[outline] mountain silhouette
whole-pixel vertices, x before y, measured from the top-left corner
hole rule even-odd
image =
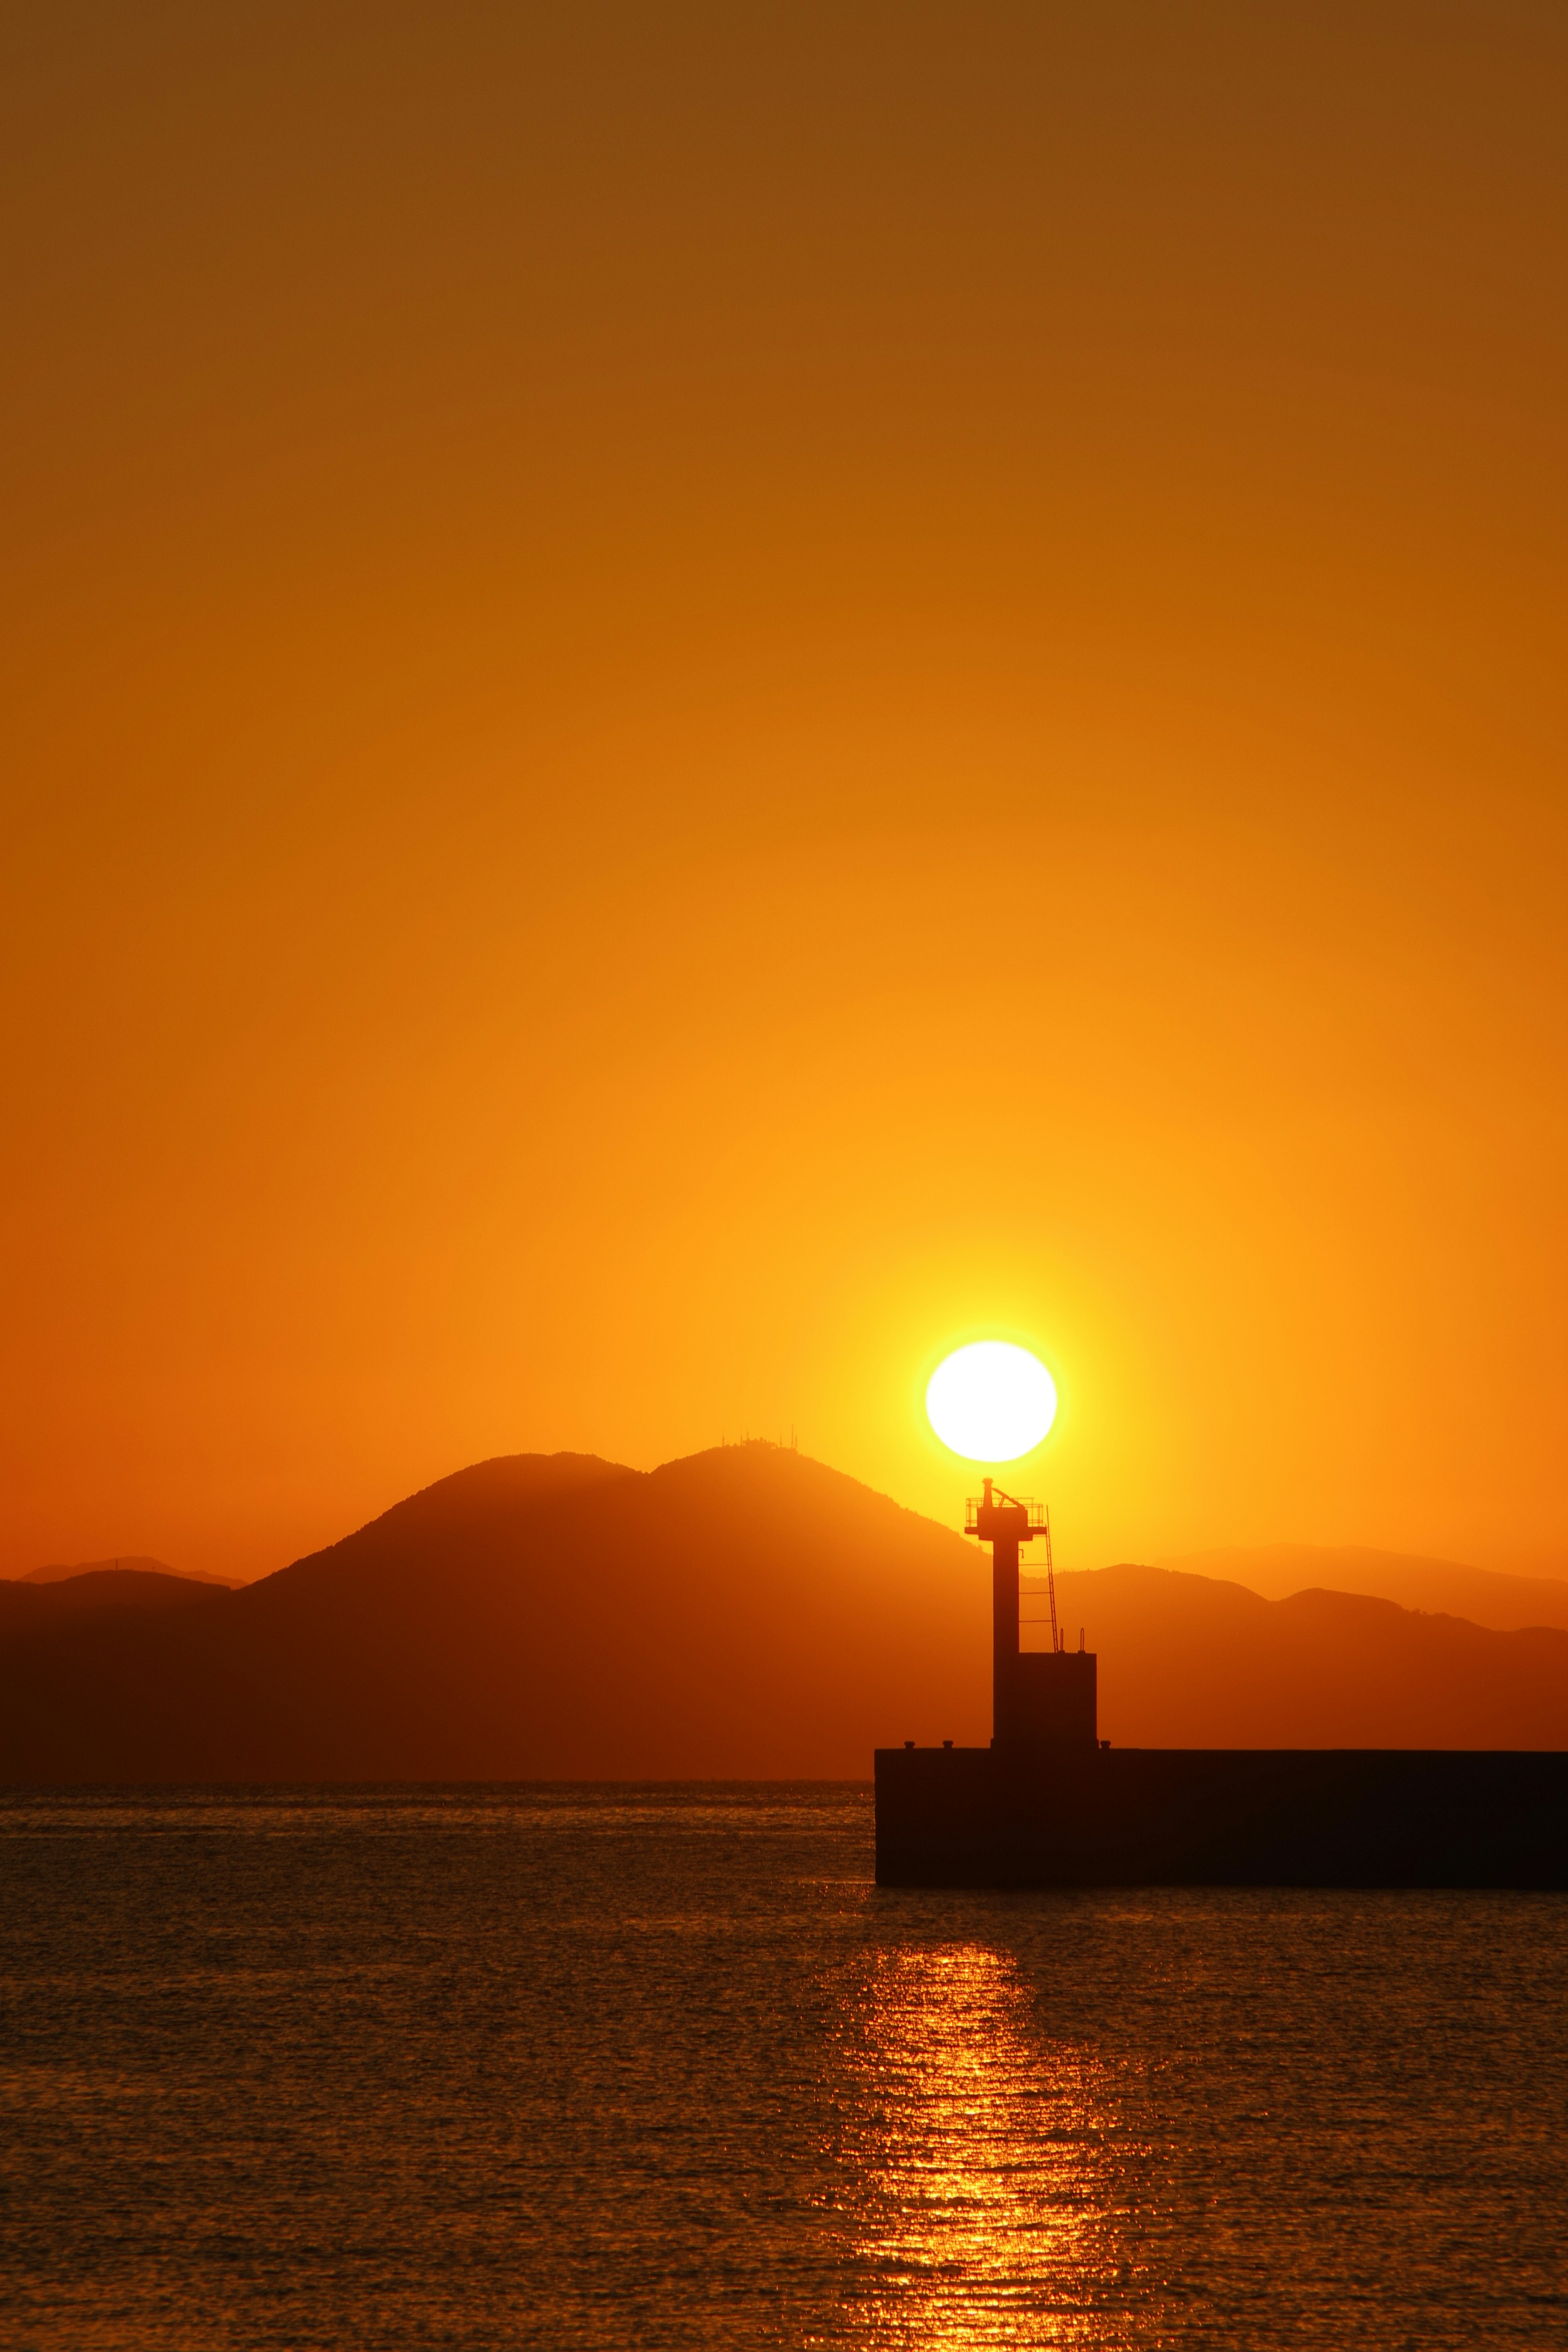
[[[866,1778],[873,1748],[910,1738],[983,1744],[990,1736],[990,1570],[978,1548],[833,1470],[784,1449],[754,1444],[714,1450],[642,1474],[586,1455],[514,1456],[480,1464],[416,1494],[339,1543],[238,1591],[183,1585],[183,1601],[132,1606],[84,1576],[53,1587],[0,1586],[0,1779],[12,1783],[829,1777]],[[1271,1603],[1233,1583],[1129,1565],[1058,1580],[1072,1641],[1081,1622],[1100,1657],[1101,1731],[1122,1744],[1568,1746],[1568,1633],[1500,1633],[1329,1592]]]
[[[1081,1623],[1100,1651],[1100,1732],[1121,1744],[1181,1747],[1568,1748],[1568,1632],[1545,1627],[1500,1633],[1447,1615],[1415,1612],[1386,1600],[1314,1589],[1270,1601],[1237,1584],[1167,1570],[1126,1564],[1058,1578],[1058,1605],[1074,1643]]]
[[[723,1448],[642,1475],[585,1455],[518,1456],[481,1464],[421,1492],[331,1548],[205,1605],[132,1623],[122,1612],[7,1634],[0,1645],[0,1778],[16,1781],[866,1775],[876,1739],[980,1736],[988,1707],[987,1572],[973,1546],[835,1472],[790,1452],[758,1445]]]

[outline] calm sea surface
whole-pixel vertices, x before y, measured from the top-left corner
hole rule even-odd
[[[401,1790],[0,1799],[0,2340],[39,2347],[525,2346],[1568,2345],[1568,1899],[1550,1896],[1209,1893],[953,1896],[876,1890],[868,1790],[770,1789]]]

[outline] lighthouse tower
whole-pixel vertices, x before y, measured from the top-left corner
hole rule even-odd
[[[993,1546],[994,1747],[1026,1743],[1092,1748],[1097,1745],[1097,1656],[1084,1650],[1068,1651],[1057,1623],[1048,1523],[1041,1507],[1009,1496],[986,1478],[981,1498],[968,1501],[964,1532]],[[1043,1539],[1049,1588],[1052,1647],[1048,1652],[1021,1652],[1019,1603],[1020,1547],[1037,1538]]]

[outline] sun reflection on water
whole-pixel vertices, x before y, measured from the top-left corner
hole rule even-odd
[[[1114,2102],[1106,2067],[1089,2052],[1052,2039],[1037,1994],[1007,1953],[971,1943],[876,1955],[847,2038],[849,2083],[846,2143],[858,2284],[852,2338],[872,2346],[1114,2345],[1121,2341],[1131,2273],[1121,2242]]]

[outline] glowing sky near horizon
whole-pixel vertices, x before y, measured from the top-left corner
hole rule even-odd
[[[1049,1484],[1069,1566],[1255,1544],[1352,1544],[1542,1573],[1567,1571],[1568,675],[1560,640],[1568,565],[1568,11],[1506,0],[1404,8],[921,7],[279,8],[171,0],[86,14],[69,3],[19,11],[0,87],[7,241],[0,512],[0,1573],[130,1553],[247,1578],[316,1549],[466,1463],[571,1449],[647,1468],[745,1430],[782,1438],[947,1524],[963,1475],[922,1410],[932,1361],[979,1334],[1038,1335],[1059,1386]]]

